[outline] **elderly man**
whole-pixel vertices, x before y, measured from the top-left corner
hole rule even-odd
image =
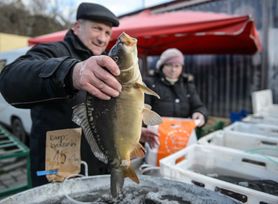
[[[77,11],[76,21],[72,28],[68,31],[63,41],[59,42],[39,45],[34,47],[23,56],[16,60],[5,68],[0,75],[0,90],[2,94],[9,103],[17,107],[26,108],[31,108],[32,128],[30,139],[32,183],[34,187],[47,183],[47,179],[36,175],[37,171],[45,169],[45,143],[47,131],[78,127],[72,121],[72,107],[84,101],[85,91],[103,100],[108,100],[112,97],[117,97],[121,91],[121,86],[114,76],[121,74],[117,65],[110,57],[104,55],[105,50],[110,40],[113,26],[118,26],[119,22],[116,16],[108,9],[100,5],[92,3],[81,3]],[[81,159],[87,162],[89,166],[89,174],[92,175],[109,173],[107,167],[95,158],[91,151],[87,142],[82,136],[81,147]]]

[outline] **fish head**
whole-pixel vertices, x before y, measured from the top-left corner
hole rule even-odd
[[[137,39],[132,37],[127,34],[123,32],[118,38],[117,42],[115,44],[111,49],[109,53],[109,56],[116,62],[120,69],[121,73],[126,73],[125,75],[131,72],[133,68],[137,66],[132,66],[138,64],[137,51]]]

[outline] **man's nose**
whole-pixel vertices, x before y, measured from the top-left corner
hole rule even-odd
[[[101,33],[103,32],[99,33],[98,38],[99,45],[100,43],[101,45],[105,43],[107,38],[105,33]]]

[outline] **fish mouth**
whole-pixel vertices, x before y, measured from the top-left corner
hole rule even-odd
[[[124,32],[120,35],[119,39],[122,44],[129,46],[133,46],[137,43],[137,39],[134,38],[130,36]]]
[[[124,32],[123,32],[118,38],[117,42],[111,49],[108,55],[116,62],[116,63],[120,68],[122,72],[124,70],[129,71],[125,69],[131,68],[132,69],[133,62],[133,58],[136,52],[137,55],[136,45],[137,43],[137,39],[130,36]],[[123,61],[122,58],[123,58],[127,59]]]

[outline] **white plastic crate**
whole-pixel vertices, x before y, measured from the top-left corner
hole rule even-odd
[[[161,160],[160,161],[160,171],[161,175],[167,178],[201,186],[207,189],[220,192],[236,199],[244,203],[253,204],[260,204],[264,203],[273,204],[277,204],[278,196],[273,195],[248,188],[221,180],[208,176],[212,174],[217,175],[222,175],[240,177],[246,179],[268,179],[277,182],[278,180],[278,160],[271,161],[262,156],[249,154],[235,150],[218,146],[194,144],[169,156]]]
[[[252,93],[252,103],[253,113],[258,114],[266,115],[271,116],[278,118],[278,106],[277,104],[273,104],[273,97],[272,90],[268,89],[266,89],[264,90],[256,91]]]
[[[249,153],[261,154],[267,156],[278,157],[278,138],[272,137],[260,136],[252,134],[229,131],[218,130],[207,135],[198,140],[198,143],[206,145],[214,145],[219,146],[236,149],[242,151]]]
[[[259,113],[266,116],[273,117],[277,119],[278,119],[278,105],[276,104],[274,104],[266,108],[260,112]]]
[[[241,120],[244,122],[254,123],[258,124],[273,125],[278,126],[278,118],[273,117],[269,116],[262,115],[256,114],[252,114],[254,115],[249,115]]]
[[[261,136],[275,137],[278,138],[278,126],[272,125],[260,124],[254,123],[240,122],[236,122],[224,128],[225,131],[233,131],[243,133],[247,133],[256,135]]]

